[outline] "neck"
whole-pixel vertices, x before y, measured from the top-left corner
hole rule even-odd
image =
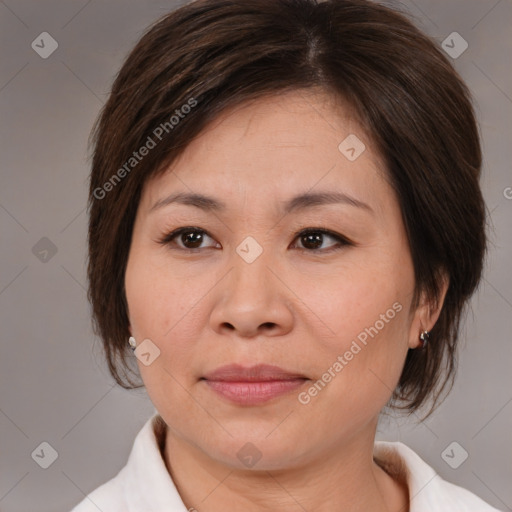
[[[395,480],[372,459],[374,434],[368,439],[361,439],[346,445],[311,458],[305,463],[284,469],[260,470],[251,469],[243,470],[215,460],[168,429],[162,432],[160,448],[168,470],[188,510],[199,510],[209,512],[223,512],[227,509],[251,512],[282,511],[312,510],[323,512],[335,510],[385,512],[409,512],[407,484]]]

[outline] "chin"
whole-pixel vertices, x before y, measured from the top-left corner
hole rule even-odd
[[[205,446],[203,450],[207,455],[221,463],[239,470],[263,471],[287,469],[300,461],[304,454],[298,453],[297,446],[303,447],[303,440],[295,439],[287,435],[286,439],[278,434],[277,430],[269,435],[272,431],[267,428],[263,429],[261,434],[255,433],[253,428],[253,435],[241,432],[237,434],[228,429],[233,436],[226,435],[223,439],[213,443],[211,438],[207,439],[209,446]]]

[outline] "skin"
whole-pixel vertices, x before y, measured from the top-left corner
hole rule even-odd
[[[149,337],[161,353],[148,367],[138,361],[140,373],[153,403],[167,425],[164,460],[186,506],[203,512],[294,510],[408,511],[408,489],[381,469],[372,458],[378,415],[396,387],[408,349],[419,347],[419,332],[433,327],[440,310],[430,308],[425,300],[413,311],[414,272],[398,201],[386,178],[384,167],[371,142],[347,109],[320,91],[308,90],[263,98],[226,111],[194,140],[165,173],[145,184],[136,217],[125,280],[131,332],[138,343]],[[260,363],[273,364],[310,378],[304,387],[256,406],[236,405],[213,392],[201,378],[208,372],[231,362],[249,366]],[[308,404],[299,403],[298,394],[310,388],[350,347],[353,340],[397,302],[403,307]],[[372,210],[347,204],[320,205],[286,214],[280,212],[280,203],[302,192],[340,191],[366,203]],[[226,202],[226,211],[205,211],[193,206],[174,203],[150,211],[156,202],[175,192],[197,192]],[[305,228],[322,227],[347,237],[353,245],[341,245],[327,234],[315,243],[296,235]],[[355,161],[349,161],[337,147],[349,134],[356,134],[367,148]],[[254,262],[248,264],[235,250],[248,235],[254,238],[264,251]],[[191,226],[205,230],[202,242],[179,235],[165,246],[158,241],[173,230]],[[236,454],[249,441],[262,455],[252,468],[246,468]]]

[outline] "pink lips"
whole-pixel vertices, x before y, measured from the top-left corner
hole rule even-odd
[[[289,392],[303,385],[308,379],[302,375],[288,372],[276,366],[268,365],[258,365],[247,368],[237,365],[228,365],[219,368],[203,377],[207,385],[215,392],[235,403],[246,405],[254,405],[262,403]]]

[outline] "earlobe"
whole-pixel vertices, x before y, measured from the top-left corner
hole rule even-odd
[[[440,285],[439,294],[437,298],[433,299],[426,296],[426,293],[422,293],[420,302],[414,316],[411,326],[409,338],[409,349],[426,348],[430,338],[430,333],[437,321],[441,313],[449,285],[449,278],[444,272]]]
[[[427,347],[428,342],[430,338],[430,332],[427,330],[420,332],[419,338],[421,342],[421,348],[424,349]]]

